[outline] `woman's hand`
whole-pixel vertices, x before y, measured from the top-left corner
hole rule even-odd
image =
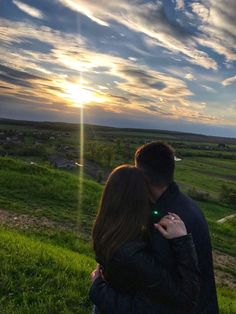
[[[173,213],[167,213],[169,214],[165,216],[156,224],[154,224],[155,228],[167,239],[171,239],[176,238],[183,236],[187,234],[187,231],[184,223],[180,218],[179,216]]]
[[[95,270],[91,273],[91,278],[92,284],[100,275],[101,277],[101,273],[100,266],[98,263],[97,266]]]

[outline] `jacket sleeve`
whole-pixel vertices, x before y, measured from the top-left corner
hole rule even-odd
[[[132,309],[133,303],[133,299],[131,295],[126,294],[122,294],[122,293],[115,290],[110,284],[105,281],[100,277],[98,277],[93,283],[91,287],[89,292],[89,296],[93,303],[98,307],[99,311],[103,314],[113,314],[130,313],[134,313]]]
[[[129,282],[133,282],[136,288],[142,290],[149,296],[157,296],[157,299],[161,299],[172,304],[174,304],[190,313],[196,304],[200,285],[199,280],[200,276],[195,248],[190,234],[179,238],[169,240],[175,258],[176,266],[175,274],[168,269],[159,261],[157,256],[153,254],[140,244],[135,245],[131,243],[122,250],[119,255],[120,261],[117,258],[116,262],[120,264],[119,278],[124,280],[123,284],[124,286]],[[103,291],[103,289],[110,289],[110,294],[112,288],[104,282],[104,286],[98,288],[94,287],[96,290],[96,300],[93,300],[96,305],[98,299],[102,300],[103,304],[109,302],[112,309],[115,304],[111,305],[111,302]],[[117,300],[119,293],[113,290],[114,296],[113,300]],[[132,304],[132,300],[127,299],[125,304],[129,305]],[[122,271],[125,271],[125,276],[122,276]],[[101,293],[101,299],[99,296]]]
[[[191,313],[192,309],[196,306],[200,287],[200,272],[198,266],[197,255],[191,234],[181,237],[169,240],[170,245],[173,253],[174,254],[175,266],[174,272],[167,268],[158,259],[158,257],[147,250],[138,250],[133,252],[133,255],[127,256],[129,271],[129,278],[125,280],[133,280],[137,284],[137,288],[143,289],[145,294],[153,296],[152,300],[159,299],[164,300],[172,304],[175,304],[179,307]]]

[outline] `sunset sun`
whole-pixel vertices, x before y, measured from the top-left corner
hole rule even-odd
[[[67,83],[65,87],[65,92],[64,97],[65,97],[76,106],[81,106],[91,102],[102,102],[103,100],[103,98],[92,90],[87,87],[85,87],[79,83],[78,84],[72,83]]]

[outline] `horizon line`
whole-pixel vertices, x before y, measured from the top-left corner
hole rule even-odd
[[[195,135],[205,137],[219,138],[226,139],[235,139],[236,141],[236,137],[231,137],[216,135],[214,137],[214,135],[198,133],[188,132],[175,130],[161,129],[146,128],[126,127],[119,127],[110,125],[102,124],[98,124],[94,123],[92,124],[88,123],[84,123],[84,125],[93,126],[98,126],[110,128],[128,130],[134,130],[153,131],[162,131],[172,133],[179,133],[189,135]],[[18,121],[25,122],[47,123],[58,123],[76,125],[80,125],[80,123],[60,121],[40,120],[32,120],[16,119],[1,117],[0,116],[0,120]]]

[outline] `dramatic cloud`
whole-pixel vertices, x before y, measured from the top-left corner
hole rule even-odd
[[[158,45],[176,53],[180,53],[184,55],[188,61],[202,66],[208,68],[217,69],[217,63],[203,51],[197,49],[195,38],[191,32],[179,22],[171,20],[160,0],[155,3],[150,2],[137,4],[136,1],[110,1],[108,2],[104,0],[99,1],[93,0],[89,1],[63,0],[59,0],[60,2],[74,10],[86,15],[89,18],[96,22],[94,17],[98,18],[100,24],[104,23],[108,27],[111,20],[115,21],[125,26],[134,31],[141,32],[151,38],[154,45]]]
[[[198,43],[202,45],[210,48],[220,55],[223,55],[228,63],[236,60],[236,33],[235,20],[236,2],[233,0],[217,1],[219,0],[208,0],[203,3],[196,2],[192,3],[191,7],[193,12],[197,15],[200,21],[198,28],[203,34],[197,38]]]
[[[3,0],[3,9],[0,13],[0,93],[1,115],[12,117],[52,120],[79,121],[80,107],[84,106],[86,122],[127,126],[128,120],[134,126],[154,127],[176,129],[196,130],[206,124],[214,128],[227,125],[232,129],[236,122],[235,95],[232,86],[235,82],[235,42],[234,14],[235,4],[234,0],[226,0],[227,6],[215,0],[197,1],[177,0],[167,1],[111,0],[90,1],[80,0],[33,1]]]

